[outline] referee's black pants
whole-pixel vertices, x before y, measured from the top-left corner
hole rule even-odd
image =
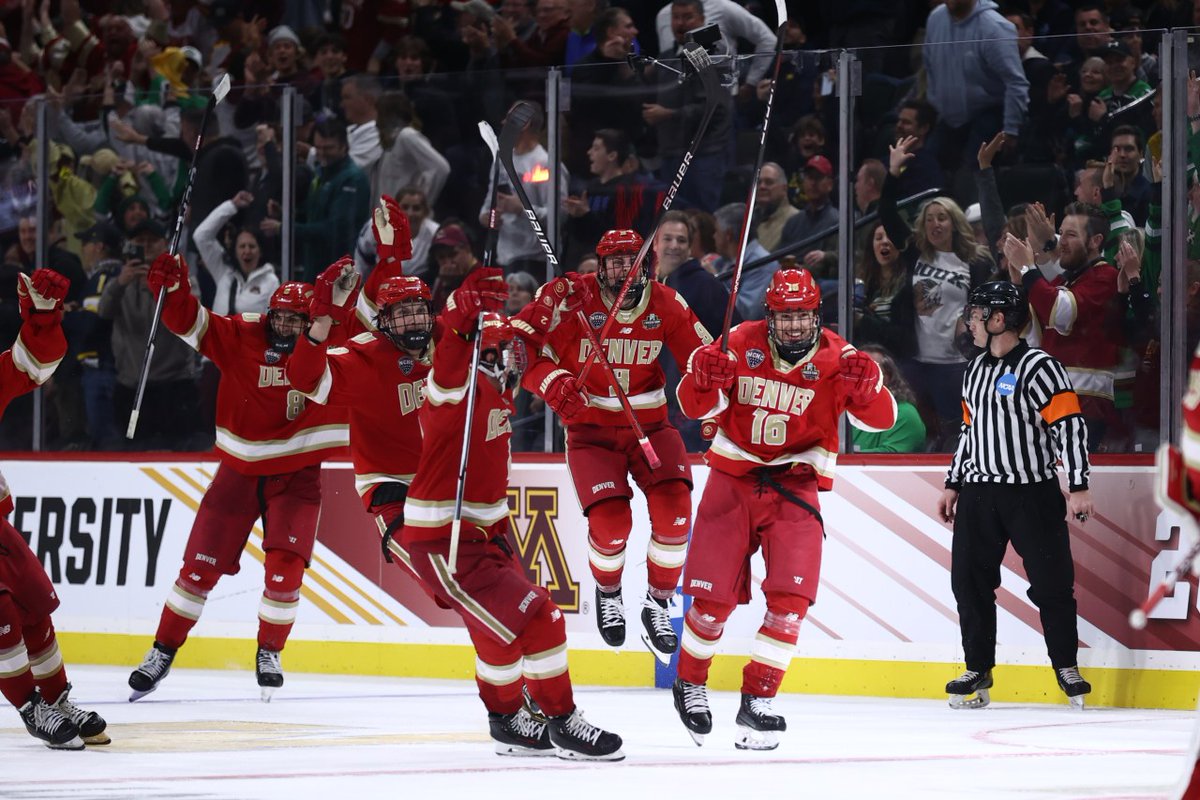
[[[959,614],[966,669],[982,673],[995,665],[997,616],[995,592],[1001,583],[1001,565],[1009,540],[1022,560],[1030,586],[1027,595],[1039,610],[1049,657],[1055,669],[1077,665],[1077,606],[1074,594],[1074,570],[1066,518],[1066,501],[1056,479],[1038,483],[1019,485],[974,483],[963,485],[957,504],[952,543],[951,580]]]

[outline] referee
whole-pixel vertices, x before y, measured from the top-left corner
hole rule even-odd
[[[969,363],[963,382],[963,425],[937,510],[943,522],[953,522],[951,581],[957,603],[967,672],[946,686],[952,708],[987,706],[995,657],[997,620],[995,590],[1001,585],[1001,564],[1009,540],[1022,559],[1029,581],[1028,597],[1038,607],[1048,652],[1059,685],[1074,706],[1081,708],[1090,688],[1077,669],[1077,626],[1073,563],[1065,515],[1068,509],[1082,523],[1094,512],[1088,486],[1087,432],[1077,397],[1062,365],[1053,357],[1028,345],[1019,335],[1030,315],[1024,288],[1001,280],[982,284],[970,293],[967,310],[968,325],[975,344],[986,351]],[[1067,471],[1070,494],[1065,502],[1055,473],[1058,457]]]

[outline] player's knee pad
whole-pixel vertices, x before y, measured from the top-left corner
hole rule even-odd
[[[0,592],[0,652],[14,648],[23,641],[23,631],[20,619],[20,613],[8,592]]]
[[[566,643],[565,619],[563,613],[553,601],[547,599],[538,609],[521,634],[522,651],[527,654],[538,653],[557,648]]]
[[[222,575],[221,571],[213,565],[202,562],[185,562],[176,581],[177,586],[187,592],[200,598],[206,598],[209,592],[215,587]]]
[[[266,551],[265,568],[265,594],[277,600],[293,600],[298,597],[306,565],[305,560],[297,554],[282,549],[270,549]]]
[[[628,498],[619,497],[604,500],[591,507],[588,512],[589,537],[593,545],[599,549],[613,552],[623,550],[632,529],[632,514]]]
[[[735,607],[733,603],[722,603],[709,599],[695,599],[692,604],[685,618],[685,625],[698,635],[711,640],[720,638],[725,623]]]
[[[680,544],[687,541],[691,517],[691,491],[683,480],[668,480],[649,487],[645,491],[651,524],[652,538],[665,544]]]

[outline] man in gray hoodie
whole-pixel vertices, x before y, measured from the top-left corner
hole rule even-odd
[[[927,98],[939,111],[939,124],[932,143],[943,156],[943,165],[949,168],[975,165],[978,148],[1002,129],[1007,135],[1007,149],[1015,146],[1028,108],[1028,83],[1021,64],[1014,24],[1002,17],[994,0],[948,0],[929,13],[922,56],[927,75]],[[947,164],[947,159],[953,152],[960,152],[960,157]]]

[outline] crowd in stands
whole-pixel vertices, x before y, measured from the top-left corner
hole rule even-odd
[[[21,0],[0,6],[0,349],[11,346],[17,330],[16,276],[38,263],[37,192],[47,195],[45,264],[71,280],[65,322],[71,352],[41,397],[44,446],[54,449],[204,449],[211,446],[218,371],[175,336],[159,335],[137,441],[122,440],[155,302],[144,281],[149,263],[168,247],[211,87],[226,72],[234,87],[204,132],[182,243],[203,303],[219,314],[262,312],[280,280],[309,280],[345,253],[368,275],[376,261],[369,217],[381,194],[393,195],[410,220],[414,252],[403,268],[431,285],[436,309],[480,260],[493,196],[500,224],[494,260],[508,275],[512,310],[522,307],[548,277],[546,259],[505,170],[496,167],[477,127],[482,119],[498,130],[515,101],[529,102],[544,116],[548,70],[560,70],[557,120],[538,116],[517,140],[512,159],[535,212],[555,230],[562,265],[581,272],[596,270],[596,241],[612,227],[651,233],[681,162],[689,165],[652,248],[657,278],[679,291],[715,337],[721,334],[768,94],[777,33],[785,48],[733,321],[762,318],[765,286],[782,263],[812,270],[825,296],[823,324],[836,326],[839,273],[856,277],[851,339],[878,359],[902,410],[895,430],[853,439],[859,452],[944,452],[957,437],[960,382],[970,350],[960,315],[971,287],[998,276],[1027,286],[1034,312],[1030,337],[1065,363],[1082,398],[1094,451],[1150,451],[1159,435],[1163,103],[1158,48],[1164,29],[1200,25],[1200,0],[828,0],[789,3],[792,18],[778,30],[773,4],[757,0],[670,0],[619,6],[603,0]],[[836,48],[862,48],[852,164],[839,164]],[[723,82],[720,97],[706,98],[700,81],[677,76],[682,45],[709,24],[718,29],[707,45]],[[1188,352],[1200,338],[1200,236],[1189,235],[1186,269]],[[0,426],[0,449],[28,449],[35,399],[15,402]],[[525,396],[513,429],[516,449],[543,449],[543,406]],[[1191,79],[1177,125],[1189,142],[1189,164],[1200,164],[1200,81]],[[839,191],[853,193],[854,262],[839,264],[835,244]],[[44,103],[48,137],[47,186],[38,186],[37,109]],[[1200,220],[1200,170],[1187,174],[1191,221]],[[284,151],[283,100],[292,97],[295,153]],[[697,150],[689,144],[709,100],[716,109]],[[690,448],[704,448],[700,432],[675,413]],[[292,225],[291,263],[282,263],[285,210]]]

